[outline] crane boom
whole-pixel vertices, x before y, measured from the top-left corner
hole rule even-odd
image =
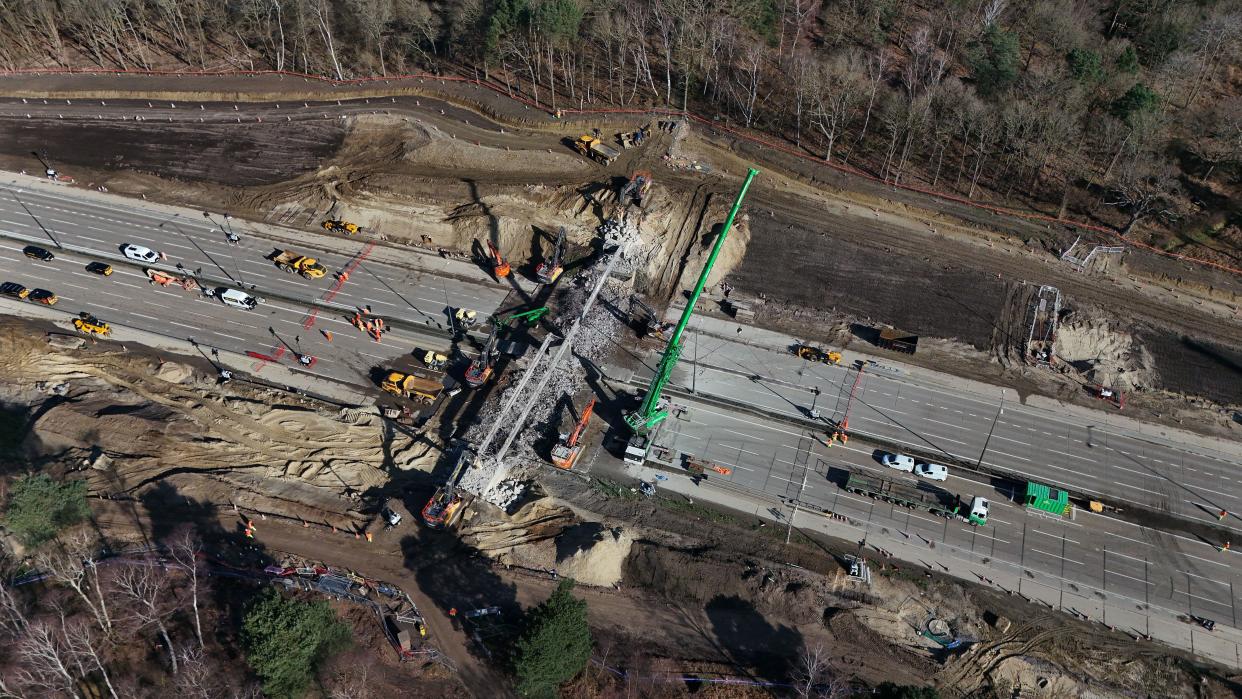
[[[587,405],[583,411],[582,415],[567,441],[567,445],[571,447],[576,446],[589,421],[597,400],[593,398]]]
[[[637,434],[645,434],[667,417],[668,412],[658,408],[663,389],[670,379],[682,351],[682,336],[738,211],[753,179],[760,171],[750,168],[718,236],[677,325],[668,343],[641,405],[638,410],[626,416],[626,423]]]

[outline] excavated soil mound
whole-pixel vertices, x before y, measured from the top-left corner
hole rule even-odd
[[[1149,352],[1136,339],[1134,335],[1107,322],[1074,315],[1060,324],[1055,344],[1055,354],[1060,360],[1069,364],[1097,384],[1127,391],[1152,387],[1156,384],[1155,364]]]
[[[565,530],[557,540],[558,557],[557,568],[560,575],[588,585],[611,586],[621,581],[624,563],[630,552],[633,542],[632,536],[621,528],[605,529],[593,523],[585,523]]]
[[[314,402],[287,402],[285,397],[232,385],[225,390],[186,366],[170,362],[162,363],[131,355],[42,351],[14,339],[0,337],[0,352],[6,371],[0,394],[16,397],[33,376],[59,392],[29,402],[32,419],[22,448],[35,463],[62,463],[72,468],[90,467],[86,481],[92,492],[100,494],[139,494],[153,487],[174,486],[179,494],[220,505],[234,503],[255,511],[345,524],[370,518],[359,511],[357,495],[385,484],[393,470],[431,469],[439,452],[431,445],[385,428],[382,417],[361,411],[328,409]]]

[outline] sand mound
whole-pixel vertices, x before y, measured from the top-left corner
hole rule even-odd
[[[1156,376],[1152,357],[1130,332],[1115,327],[1106,322],[1078,316],[1071,316],[1060,324],[1055,344],[1055,355],[1095,383],[1123,390],[1131,390],[1153,386]]]
[[[594,523],[586,523],[565,530],[557,540],[558,555],[556,568],[561,576],[573,578],[580,583],[599,586],[613,586],[621,580],[623,565],[630,552],[633,542],[632,536],[621,528],[605,529]]]
[[[475,145],[469,141],[454,140],[448,135],[432,132],[433,140],[416,148],[408,149],[404,157],[406,162],[438,170],[475,170],[493,174],[527,175],[532,171],[551,171],[561,173],[586,173],[595,166],[576,154],[565,152],[551,152],[522,151],[519,158],[504,149]]]
[[[176,362],[166,361],[159,365],[154,375],[157,379],[171,383],[181,384],[186,382],[193,376],[194,372],[190,366]]]

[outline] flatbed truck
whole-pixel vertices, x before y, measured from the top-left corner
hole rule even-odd
[[[943,517],[960,517],[973,525],[981,526],[986,524],[989,506],[987,499],[975,496],[969,500],[944,490],[927,490],[891,479],[855,471],[851,471],[844,486],[846,491],[874,498],[912,509],[921,509]]]

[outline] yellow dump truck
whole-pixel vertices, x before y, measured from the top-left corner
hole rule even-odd
[[[588,134],[580,136],[574,143],[575,149],[582,154],[593,159],[603,165],[607,165],[613,162],[620,154],[617,150],[607,145],[597,137]]]
[[[433,403],[444,390],[443,379],[414,373],[407,373],[393,370],[386,374],[381,384],[382,390],[394,395],[410,399],[416,402],[427,404]]]
[[[291,273],[296,272],[308,279],[315,279],[322,278],[326,273],[326,268],[314,259],[288,250],[282,250],[274,254],[270,259],[283,271]]]

